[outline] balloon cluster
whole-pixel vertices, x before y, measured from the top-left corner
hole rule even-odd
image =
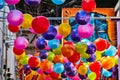
[[[57,26],[52,25],[51,26],[49,21],[46,17],[42,16],[38,16],[34,18],[29,14],[23,14],[18,10],[13,10],[8,13],[7,17],[8,23],[9,21],[8,29],[12,32],[18,32],[20,29],[20,27],[29,29],[31,33],[36,34],[41,34],[41,36],[37,38],[34,42],[34,44],[35,48],[39,50],[39,52],[33,55],[27,55],[25,52],[26,47],[27,49],[28,43],[27,39],[21,36],[16,38],[14,41],[14,46],[13,51],[15,55],[17,60],[22,64],[26,75],[27,75],[28,72],[32,74],[29,75],[26,80],[30,80],[30,77],[36,75],[36,74],[40,75],[38,80],[56,80],[65,78],[68,79],[74,80],[87,79],[91,80],[100,79],[100,75],[102,75],[105,77],[112,77],[112,76],[114,72],[114,67],[118,65],[118,60],[117,49],[113,46],[107,40],[100,38],[97,39],[93,42],[92,42],[84,38],[88,38],[91,37],[94,32],[94,26],[89,23],[90,19],[90,16],[88,12],[90,12],[94,10],[96,6],[96,4],[94,0],[83,0],[82,5],[82,9],[84,9],[76,13],[75,17],[75,21],[80,25],[76,28],[72,29],[70,25],[66,23],[61,23],[61,24]],[[42,1],[40,0],[25,0],[25,3],[32,6],[37,5]],[[59,5],[63,4],[66,0],[52,0],[53,4]],[[16,4],[21,0],[5,0],[10,5]],[[71,39],[66,40],[66,39],[69,35]],[[0,7],[1,8],[2,8],[2,4],[5,4],[1,2]]]

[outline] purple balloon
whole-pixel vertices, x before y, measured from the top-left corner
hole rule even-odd
[[[64,78],[68,77],[67,76],[66,72],[65,71],[61,73],[61,77]]]
[[[78,34],[83,38],[87,38],[91,37],[94,32],[94,27],[90,24],[89,23],[85,25],[79,25],[78,30]]]
[[[27,47],[28,43],[27,39],[23,37],[17,37],[14,41],[14,47],[17,49],[23,50],[24,49]]]
[[[88,42],[90,43],[87,43],[87,49],[86,53],[90,54],[94,54],[96,51],[96,47],[92,42]]]
[[[84,75],[78,74],[79,78],[82,79],[86,79],[86,75]]]
[[[79,36],[78,31],[79,30],[76,29],[72,30],[72,31],[70,35],[71,39],[76,42],[79,42],[81,39],[80,34]]]
[[[96,55],[95,54],[91,54],[89,58],[87,59],[85,59],[89,62],[94,62],[96,58]]]
[[[78,12],[77,13],[75,17],[75,20],[78,24],[83,25],[87,24],[90,20],[90,16],[89,13],[85,12],[87,11],[81,10]]]
[[[18,10],[13,10],[9,12],[7,16],[7,19],[10,25],[17,26],[18,26],[23,22],[24,18],[22,12]]]
[[[68,71],[66,72],[68,76],[73,77],[77,74],[77,71]]]
[[[34,6],[40,4],[41,0],[24,0],[27,5]]]
[[[36,47],[39,49],[44,49],[47,45],[47,43],[44,38],[39,37],[36,41]]]
[[[56,28],[52,25],[50,25],[50,26],[47,32],[46,32],[42,34],[43,38],[47,39],[45,40],[50,40],[54,39],[57,34],[57,32]]]
[[[48,54],[46,50],[41,50],[40,53],[40,59],[46,59],[48,56]]]
[[[19,3],[20,0],[5,0],[5,2],[11,5],[13,5]]]

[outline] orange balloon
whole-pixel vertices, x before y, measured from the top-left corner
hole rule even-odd
[[[54,58],[54,63],[64,63],[64,56],[62,55],[56,55]]]
[[[50,61],[46,60],[42,60],[44,61],[41,61],[40,65],[40,69],[42,69],[44,71],[50,70],[51,69],[51,65],[52,65]]]
[[[71,57],[73,55],[74,51],[73,47],[71,45],[65,44],[67,45],[63,45],[62,49],[61,47],[61,51],[63,55],[63,56],[67,57]]]
[[[38,52],[39,53],[35,53],[34,56],[37,56],[35,57],[39,56],[40,53]]]
[[[115,59],[112,57],[107,57],[105,58],[101,61],[101,63],[103,68],[106,69],[110,69],[115,66]]]

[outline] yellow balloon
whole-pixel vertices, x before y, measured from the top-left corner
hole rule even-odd
[[[16,59],[20,60],[20,59],[24,58],[25,54],[25,52],[24,52],[20,55],[15,55]]]
[[[85,65],[81,65],[78,69],[79,70],[77,70],[79,74],[84,75],[86,74],[88,70],[86,66]]]
[[[96,55],[96,59],[97,61],[101,59],[102,55],[100,54],[95,53]]]
[[[59,34],[60,34],[64,37],[68,36],[70,34],[71,30],[71,29],[70,25],[66,23],[63,23],[58,26],[58,30]]]
[[[32,15],[25,13],[27,14],[22,15],[24,16],[24,20],[22,24],[21,23],[22,28],[23,28],[27,29],[31,27],[31,24],[33,19]]]

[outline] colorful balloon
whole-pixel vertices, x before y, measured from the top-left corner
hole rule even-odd
[[[33,19],[32,23],[32,27],[35,32],[39,34],[41,34],[47,31],[50,25],[49,21],[46,17],[42,16],[37,16],[37,17]]]
[[[15,26],[19,26],[23,21],[24,20],[22,12],[18,10],[12,10],[8,13],[7,18],[7,19],[10,25]]]
[[[90,14],[83,10],[80,10],[80,11],[76,13],[75,18],[75,20],[78,24],[83,25],[87,24],[90,20]]]
[[[61,77],[63,78],[67,78],[67,75],[65,71],[61,73]]]
[[[20,2],[20,0],[5,0],[6,3],[12,5],[16,4]]]
[[[50,75],[51,78],[54,79],[58,79],[59,76],[60,75],[55,72],[51,72]]]
[[[86,43],[82,42],[78,42],[75,46],[75,50],[79,53],[81,54],[86,52],[87,48],[87,47]]]
[[[42,60],[40,63],[40,69],[44,71],[50,70],[51,68],[51,64],[52,66],[51,62],[45,59],[46,60]]]
[[[54,59],[54,63],[64,63],[64,56],[62,55],[55,55]]]
[[[112,57],[104,57],[101,61],[102,67],[105,69],[110,69],[115,66],[115,59]]]
[[[4,6],[4,0],[0,0],[0,8],[1,10]]]
[[[44,49],[47,45],[47,43],[44,38],[40,37],[35,41],[36,48],[42,50],[40,49]]]
[[[21,55],[25,50],[24,49],[22,50],[17,49],[14,47],[13,46],[13,51],[15,55]]]
[[[75,62],[79,61],[80,57],[80,54],[78,52],[74,51],[74,54],[70,57],[68,57],[68,60],[73,63],[77,63]]]
[[[60,34],[64,37],[66,37],[70,34],[71,30],[71,29],[70,25],[66,23],[63,23],[58,26],[58,30],[59,34]]]
[[[95,72],[90,72],[92,73],[88,74],[88,79],[93,80],[95,80],[97,75],[96,74]]]
[[[15,55],[16,59],[19,60],[24,58],[25,54],[25,52],[24,52],[20,55]]]
[[[34,6],[40,4],[41,0],[24,0],[27,5]]]
[[[53,61],[55,56],[53,52],[48,52],[48,55],[47,60],[51,61],[52,62]]]
[[[36,57],[30,57],[28,61],[28,63],[31,68],[35,68],[38,67],[39,63],[40,65],[40,60]]]
[[[62,51],[63,56],[67,57],[71,57],[74,53],[73,47],[70,45],[66,45],[68,44],[64,45],[63,46],[61,49],[61,53]]]
[[[72,30],[72,31],[70,35],[71,39],[76,42],[79,42],[81,39],[80,34],[79,36],[78,31],[79,30],[76,29]]]
[[[90,54],[94,54],[96,51],[96,47],[92,42],[88,42],[90,43],[87,43],[87,49],[86,53]]]
[[[23,29],[24,28],[27,29],[31,27],[31,24],[33,19],[32,15],[25,13],[24,15],[23,13],[24,19],[24,20],[21,25]]]
[[[58,48],[60,44],[60,41],[56,39],[52,39],[54,40],[49,40],[48,42],[48,46],[52,49]]]
[[[115,55],[117,51],[117,50],[114,46],[110,46],[106,51],[105,49],[105,54],[108,56],[115,56]]]
[[[61,53],[61,51],[62,45],[58,45],[60,46],[54,49],[52,49],[53,53],[56,55],[62,54]]]
[[[17,49],[22,50],[26,48],[28,44],[28,42],[26,38],[22,37],[17,37],[14,41],[14,47]]]
[[[92,72],[99,72],[101,69],[101,64],[97,61],[90,63],[89,67]]]
[[[42,34],[43,38],[47,39],[45,40],[50,40],[54,39],[57,34],[57,30],[56,30],[55,26],[51,25],[50,26],[47,32],[46,32]]]
[[[28,56],[26,55],[21,59],[18,61],[23,65],[27,65],[28,63]]]
[[[85,25],[79,25],[78,30],[79,35],[83,38],[88,38],[92,36],[94,32],[94,27],[90,24],[89,23]]]
[[[14,33],[19,31],[20,30],[20,26],[13,26],[9,24],[8,27],[9,31],[13,32]]]
[[[63,72],[64,70],[64,65],[60,63],[56,63],[56,65],[55,63],[53,68],[54,72],[55,72],[59,74]]]
[[[86,74],[88,69],[87,68],[85,65],[80,65],[82,66],[79,66],[78,70],[77,70],[79,74],[84,75]]]
[[[46,50],[41,50],[39,56],[40,54],[40,59],[46,59],[48,56],[48,54]]]
[[[53,3],[57,5],[60,5],[64,3],[66,1],[64,0],[52,0]]]
[[[91,54],[89,58],[87,59],[85,59],[89,62],[94,62],[96,58],[96,55],[95,54]]]
[[[110,77],[112,74],[113,73],[105,69],[103,69],[102,72],[103,76],[108,77]]]
[[[95,40],[94,43],[95,44],[98,51],[102,51],[106,49],[107,47],[107,43],[105,39],[99,38]]]
[[[83,0],[81,5],[83,10],[88,11],[86,12],[91,12],[92,11],[96,8],[96,4],[95,0]]]

